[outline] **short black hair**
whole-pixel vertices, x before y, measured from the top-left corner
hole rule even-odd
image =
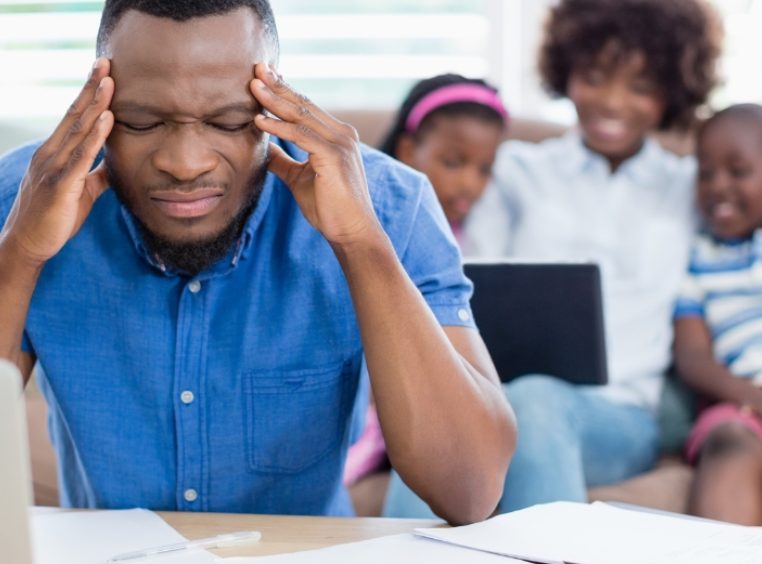
[[[276,57],[279,49],[278,33],[273,13],[268,0],[106,0],[102,13],[97,38],[96,50],[99,56],[105,53],[110,36],[122,16],[130,9],[153,16],[183,22],[193,18],[224,14],[242,7],[251,8],[261,21],[267,40],[271,42]]]
[[[667,105],[659,129],[691,125],[695,119],[696,109],[705,103],[710,92],[717,82],[716,65],[722,39],[722,29],[716,12],[703,0],[562,0],[550,12],[539,57],[540,74],[545,88],[553,95],[566,96],[570,74],[575,70],[594,63],[605,48],[612,43],[618,47],[618,56],[623,57],[640,51],[645,56],[647,68],[663,93]]]
[[[729,106],[719,111],[703,122],[698,132],[698,137],[701,137],[710,126],[726,118],[734,118],[739,119],[746,123],[759,127],[762,132],[762,105],[754,103],[741,103]]]
[[[417,103],[428,94],[443,87],[459,84],[474,84],[485,87],[497,93],[497,89],[481,79],[467,78],[458,74],[448,73],[421,80],[414,85],[402,103],[390,128],[379,147],[382,152],[396,158],[395,151],[400,138],[405,132],[406,123],[409,115]],[[425,116],[415,133],[416,135],[424,133],[429,125],[433,123],[437,116],[467,116],[495,123],[501,126],[506,125],[503,117],[498,111],[487,106],[476,102],[454,102],[437,108]]]

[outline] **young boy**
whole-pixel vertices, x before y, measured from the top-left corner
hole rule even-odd
[[[678,372],[686,383],[715,403],[702,411],[686,443],[686,457],[698,467],[690,501],[690,511],[696,515],[748,525],[762,525],[762,386],[762,229],[762,105],[744,104],[730,107],[711,118],[701,129],[698,140],[698,197],[706,227],[695,243],[688,274],[676,309],[675,332],[675,358]]]

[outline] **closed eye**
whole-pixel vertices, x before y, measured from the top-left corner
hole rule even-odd
[[[121,126],[130,131],[143,132],[149,131],[158,127],[163,123],[161,122],[157,122],[146,124],[139,124],[129,123],[122,121],[117,120],[115,123]]]
[[[241,131],[247,128],[251,125],[251,121],[247,121],[247,122],[239,124],[227,124],[213,123],[209,123],[210,126],[221,131],[228,132],[232,133]]]

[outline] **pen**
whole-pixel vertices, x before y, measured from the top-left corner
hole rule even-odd
[[[261,533],[257,531],[241,531],[228,534],[219,535],[214,537],[192,540],[125,553],[110,558],[106,563],[107,564],[126,562],[145,559],[192,549],[209,549],[220,548],[242,543],[253,543],[259,541],[261,537]]]

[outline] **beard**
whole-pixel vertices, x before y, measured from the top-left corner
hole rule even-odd
[[[149,252],[160,259],[164,265],[177,271],[186,276],[193,277],[225,256],[240,237],[244,227],[257,203],[265,182],[267,167],[262,166],[252,173],[246,184],[247,197],[244,203],[224,228],[217,233],[207,238],[188,241],[170,239],[150,229],[136,213],[135,197],[125,188],[125,184],[117,173],[109,154],[107,152],[104,159],[109,183],[117,198],[135,218],[141,237]],[[150,186],[150,189],[183,189],[187,190],[209,186],[210,183],[201,178],[189,183],[169,181],[161,185]]]

